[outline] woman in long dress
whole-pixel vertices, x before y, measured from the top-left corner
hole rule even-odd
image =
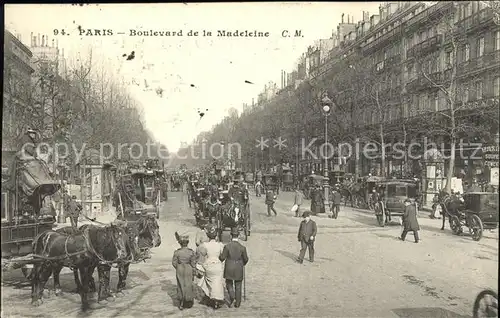
[[[202,275],[198,285],[201,288],[205,295],[202,302],[216,309],[220,308],[224,302],[224,294],[223,265],[218,256],[223,252],[224,244],[216,241],[217,231],[215,227],[212,226],[207,228],[206,233],[210,241],[202,243],[197,249],[198,259],[197,269]]]
[[[181,311],[185,308],[191,308],[193,305],[195,295],[193,282],[194,278],[194,274],[196,267],[196,255],[194,251],[187,247],[189,243],[189,236],[181,236],[175,231],[175,235],[181,247],[174,252],[172,259],[172,266],[176,269],[177,289],[177,297],[179,302],[178,307]]]

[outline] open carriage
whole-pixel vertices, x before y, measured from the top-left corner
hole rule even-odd
[[[234,228],[232,227],[237,227],[243,235],[243,240],[247,240],[251,232],[251,218],[250,207],[248,202],[248,198],[245,198],[245,195],[241,193],[233,200],[230,198],[228,190],[221,190],[219,199],[221,202],[221,206],[217,213],[217,225],[219,240],[220,242],[222,239],[222,234],[224,230]]]
[[[10,178],[2,182],[1,232],[2,270],[21,268],[24,275],[28,277],[36,260],[32,256],[32,243],[35,237],[44,232],[52,229],[55,222],[55,217],[44,213],[42,206],[44,198],[57,192],[60,188],[60,184],[52,179],[46,163],[39,159],[32,158],[16,161],[13,167],[15,171],[10,173]]]

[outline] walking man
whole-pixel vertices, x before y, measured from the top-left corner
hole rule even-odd
[[[271,216],[271,211],[273,211],[275,216],[277,216],[277,213],[274,207],[274,205],[276,198],[272,190],[268,190],[266,196],[266,198],[265,202],[267,206],[268,217],[269,216]]]
[[[297,205],[297,209],[295,212],[295,217],[299,217],[300,215],[299,213],[301,205],[303,201],[303,195],[298,186],[299,185],[296,185],[294,203],[294,205]]]
[[[309,258],[310,262],[314,262],[314,243],[317,232],[317,226],[315,221],[311,220],[311,211],[305,211],[302,215],[304,219],[300,224],[298,234],[298,240],[301,244],[301,249],[297,261],[298,263],[302,264],[305,255],[306,249],[309,249]]]
[[[338,188],[334,188],[332,194],[332,217],[333,219],[337,219],[339,211],[340,211],[341,197],[340,193],[338,190]]]
[[[82,206],[76,202],[76,197],[74,194],[69,201],[68,204],[68,208],[67,212],[70,219],[71,225],[73,228],[77,229],[78,227],[78,219],[80,215],[80,211],[82,210]]]
[[[406,236],[408,232],[413,231],[414,235],[415,243],[418,243],[419,239],[418,231],[420,230],[416,214],[417,214],[416,208],[414,204],[409,200],[411,199],[406,199],[404,203],[405,204],[405,208],[403,216],[403,224],[404,228],[400,238],[400,240],[405,241]]]
[[[225,261],[224,276],[226,283],[226,287],[230,298],[229,301],[229,306],[230,308],[235,301],[235,307],[237,308],[241,306],[242,288],[242,284],[244,277],[244,267],[248,262],[248,257],[246,247],[241,244],[238,240],[239,232],[237,228],[231,228],[231,235],[232,239],[231,242],[224,246],[223,250],[219,258],[221,262]]]

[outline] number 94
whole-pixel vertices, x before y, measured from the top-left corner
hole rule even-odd
[[[60,29],[54,29],[53,31],[54,35],[65,35],[67,34],[64,29],[58,30]]]

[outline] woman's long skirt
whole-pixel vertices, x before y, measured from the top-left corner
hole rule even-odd
[[[195,296],[194,292],[193,279],[193,268],[188,264],[179,264],[176,271],[177,285],[177,297],[179,301],[184,301],[189,302],[193,301]]]
[[[218,262],[219,263],[203,264],[204,274],[203,278],[199,281],[198,285],[203,291],[208,298],[215,300],[224,300],[224,285],[223,272],[224,272],[222,263]]]

